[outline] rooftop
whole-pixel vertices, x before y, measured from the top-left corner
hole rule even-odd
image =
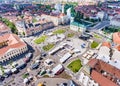
[[[117,32],[113,34],[113,42],[117,44],[120,44],[120,32]]]
[[[120,77],[120,70],[115,67],[110,65],[110,64],[107,63],[102,61],[103,60],[93,59],[89,61],[88,65],[90,66],[91,70],[91,71],[90,75],[93,80],[94,80],[102,86],[116,86],[120,85],[119,83]]]
[[[76,26],[85,28],[91,25],[91,23],[81,20],[80,22],[72,22],[71,25],[75,25]]]
[[[0,48],[0,56],[1,56],[6,53],[11,49],[19,48],[27,45],[22,41],[20,39],[16,34],[5,34],[1,36],[0,35],[0,40],[1,38],[0,43],[2,43],[6,42],[8,44],[5,46]]]

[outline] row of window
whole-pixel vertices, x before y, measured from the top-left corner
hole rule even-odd
[[[17,55],[24,53],[27,49],[27,47],[24,47],[20,49],[11,50],[13,51],[9,52],[2,57],[1,56],[2,60],[5,59],[3,60],[7,59],[6,60]]]

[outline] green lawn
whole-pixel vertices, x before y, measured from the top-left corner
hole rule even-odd
[[[40,44],[46,40],[47,36],[44,35],[40,37],[34,40],[34,41],[36,44]]]
[[[24,79],[28,77],[30,75],[28,74],[23,74],[22,77]]]
[[[42,77],[46,78],[49,78],[49,75],[45,75]]]
[[[0,69],[2,72],[3,75],[4,73],[4,67],[0,65]]]
[[[50,44],[43,46],[43,50],[48,51],[54,47],[54,44]]]
[[[61,29],[57,29],[59,30],[54,31],[53,34],[61,34],[65,33],[65,30]]]
[[[96,38],[100,38],[102,37],[96,34],[94,34],[94,37]]]
[[[77,73],[80,69],[82,66],[80,59],[76,59],[78,60],[75,60],[68,65],[67,67],[75,73]]]
[[[98,42],[93,41],[91,44],[91,48],[97,48],[99,44]]]
[[[66,37],[70,38],[74,36],[74,33],[70,33],[66,35],[68,36]]]

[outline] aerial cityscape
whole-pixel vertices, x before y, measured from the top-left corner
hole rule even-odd
[[[120,0],[0,0],[0,86],[120,86]]]

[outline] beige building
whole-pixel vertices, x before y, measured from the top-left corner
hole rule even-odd
[[[68,16],[63,13],[57,13],[59,14],[54,13],[50,15],[43,14],[42,13],[41,18],[44,18],[45,19],[53,22],[55,26],[57,26],[61,24],[65,24],[69,22],[70,20]]]
[[[13,34],[5,34],[1,36],[0,37],[1,41],[0,39],[0,62],[2,62],[2,63],[15,57],[16,56],[17,56],[27,51],[28,50],[27,45],[23,42],[24,41],[20,39],[17,35]]]

